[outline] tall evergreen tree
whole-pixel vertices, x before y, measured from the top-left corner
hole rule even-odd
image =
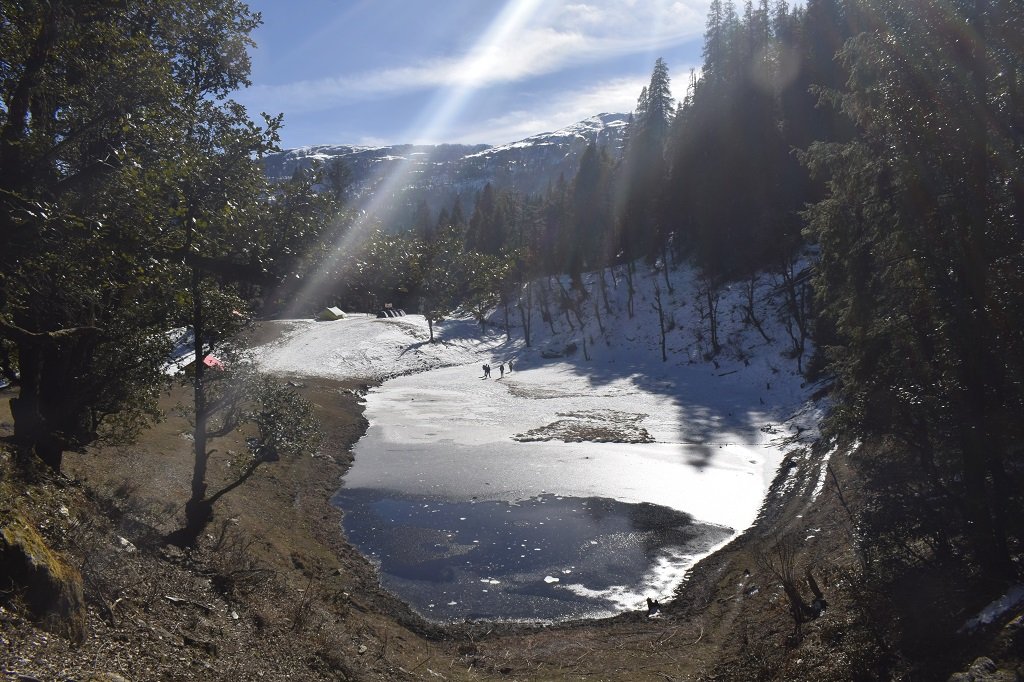
[[[432,219],[431,211],[425,199],[420,199],[417,204],[412,217],[412,231],[422,239],[426,240],[431,238],[435,225]]]
[[[979,567],[992,577],[1010,574],[1009,538],[1021,538],[1020,454],[1009,445],[1024,437],[1018,416],[1024,408],[1024,279],[1024,244],[1013,186],[1024,170],[1024,157],[1019,155],[1019,111],[1005,105],[1019,92],[1024,44],[999,28],[1024,23],[1024,7],[1015,3],[965,2],[943,3],[872,0],[862,3],[873,27],[847,43],[843,56],[851,87],[841,95],[842,108],[858,126],[858,138],[845,144],[815,145],[808,157],[813,167],[829,177],[829,195],[810,211],[810,234],[822,245],[817,284],[824,310],[841,336],[830,352],[841,390],[839,407],[830,419],[833,428],[899,436],[904,447],[919,456],[921,480],[961,511],[961,525],[942,529],[943,535],[967,538]]]
[[[457,303],[460,285],[458,280],[463,269],[461,263],[464,252],[462,237],[458,230],[450,223],[440,227],[429,237],[420,241],[418,252],[410,264],[410,269],[414,272],[411,296],[419,311],[427,319],[430,342],[434,342],[434,324],[450,313]]]
[[[543,220],[542,233],[539,237],[539,249],[543,263],[542,269],[545,274],[566,273],[568,260],[567,247],[564,237],[567,226],[571,224],[571,206],[570,187],[564,176],[560,174],[553,187],[548,191],[543,211]]]
[[[722,5],[711,5],[703,71],[684,101],[671,131],[670,174],[663,196],[662,213],[667,233],[674,233],[678,252],[691,254],[708,273],[725,278],[746,276],[756,270],[781,264],[801,244],[799,211],[810,195],[809,177],[791,152],[796,145],[809,143],[800,128],[814,110],[815,98],[797,91],[810,87],[793,73],[799,73],[797,15],[787,15],[781,3],[772,14],[769,4],[748,2],[741,20]]]
[[[273,143],[279,120],[271,120],[263,131],[249,120],[242,108],[224,98],[247,82],[249,33],[260,19],[236,0],[156,1],[140,5],[109,0],[83,0],[79,2],[4,3],[0,66],[0,229],[4,243],[0,258],[0,334],[14,349],[4,370],[13,376],[16,361],[19,396],[11,406],[20,451],[32,453],[59,469],[62,450],[93,441],[105,416],[130,406],[152,406],[160,370],[162,331],[174,314],[167,289],[181,272],[179,263],[213,265],[206,245],[224,239],[224,230],[251,218],[254,196],[246,167]],[[217,211],[196,213],[188,208],[236,171],[247,180],[239,186],[225,185]],[[262,270],[238,259],[225,269]],[[218,159],[212,163],[199,149],[217,149]],[[203,174],[219,163],[227,176]]]
[[[659,195],[666,172],[665,152],[672,119],[675,109],[671,94],[668,67],[663,59],[657,58],[649,84],[642,90],[633,119],[625,151],[622,172],[619,177],[621,202],[616,217],[619,222],[619,249],[625,259],[630,261],[644,255],[653,261],[665,239],[659,208]]]
[[[591,142],[581,156],[580,166],[572,186],[572,223],[564,231],[566,242],[562,249],[566,252],[567,271],[576,287],[582,289],[581,274],[585,268],[594,269],[603,267],[610,261],[609,246],[613,237],[612,229],[611,178],[611,161],[604,149],[597,146],[596,142]]]
[[[466,244],[468,249],[484,254],[497,255],[506,242],[508,229],[507,198],[495,190],[490,182],[478,194],[473,213],[470,218],[466,235]]]

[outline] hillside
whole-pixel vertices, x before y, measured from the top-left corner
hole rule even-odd
[[[0,662],[3,680],[583,680],[1024,682],[1024,40],[1024,1],[845,0],[708,4],[706,17],[679,3],[404,3],[325,3],[305,14],[269,1],[5,2],[0,57]],[[617,111],[507,144],[278,147],[281,141],[484,140],[495,144],[598,111]],[[327,305],[357,313],[328,323],[304,319]]]
[[[371,208],[384,218],[389,214],[406,221],[420,201],[424,201],[435,215],[441,207],[450,207],[456,195],[462,198],[464,211],[471,212],[476,193],[489,182],[497,189],[515,191],[528,195],[541,194],[561,176],[568,180],[575,175],[581,155],[587,144],[595,141],[616,158],[621,155],[628,115],[604,113],[594,116],[556,131],[538,134],[515,142],[495,146],[450,144],[432,145],[392,145],[380,147],[364,147],[341,145],[320,145],[287,150],[269,155],[263,161],[265,173],[272,180],[288,179],[297,169],[310,167],[314,163],[342,162],[352,175],[347,199],[356,210]]]
[[[665,273],[639,268],[632,281],[632,307],[624,270],[604,274],[609,289],[606,309],[598,273],[584,277],[590,296],[567,299],[560,315],[544,321],[538,308],[530,348],[515,321],[506,337],[504,311],[493,311],[483,332],[465,317],[441,323],[439,344],[425,343],[424,322],[416,316],[364,321],[375,334],[366,344],[332,345],[332,332],[350,322],[265,321],[246,339],[266,365],[312,401],[328,433],[324,449],[314,457],[266,466],[215,508],[215,518],[195,551],[186,554],[164,545],[160,538],[179,523],[190,468],[189,426],[174,405],[186,396],[178,387],[163,401],[169,417],[132,446],[100,447],[68,456],[69,478],[30,483],[32,506],[15,505],[14,512],[29,514],[46,540],[82,572],[87,636],[78,646],[33,628],[19,610],[4,605],[0,620],[4,674],[17,679],[179,679],[426,679],[837,680],[882,678],[893,667],[874,623],[885,615],[865,612],[850,514],[860,486],[850,458],[867,444],[819,444],[815,428],[822,397],[800,377],[778,285],[768,274],[754,282],[754,327],[742,284],[723,288],[717,298],[719,354],[711,354],[705,291],[694,272],[684,267]],[[366,427],[362,404],[368,386],[392,376],[463,364],[478,374],[478,362],[504,358],[513,352],[523,366],[564,363],[595,376],[611,374],[653,384],[694,404],[714,405],[711,399],[749,394],[777,417],[763,425],[786,451],[752,527],[696,566],[654,618],[641,607],[610,619],[571,622],[553,626],[479,622],[442,626],[428,623],[380,589],[374,567],[339,534],[340,514],[327,503],[352,461],[352,447]],[[1007,656],[1015,635],[995,630],[957,644],[932,672],[971,661],[976,652]],[[804,577],[809,570],[828,604],[824,613],[795,629],[784,584],[788,581],[808,603],[813,596]],[[231,458],[242,446],[240,433],[216,440],[212,484],[232,480]],[[718,438],[713,425],[725,416],[705,411],[706,440]],[[534,282],[554,294],[569,282]],[[4,456],[4,479],[12,482],[9,455]],[[661,360],[663,327],[667,360]]]

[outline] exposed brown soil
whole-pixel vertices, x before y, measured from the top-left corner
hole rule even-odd
[[[36,629],[9,598],[0,609],[0,669],[4,679],[19,680],[347,680],[579,679],[584,680],[821,680],[870,679],[882,655],[857,607],[853,582],[857,561],[852,551],[851,525],[840,490],[854,486],[841,456],[833,457],[830,477],[815,497],[822,456],[797,446],[781,470],[755,527],[698,566],[675,600],[654,617],[640,611],[605,620],[547,626],[471,623],[443,627],[427,623],[379,587],[374,567],[344,540],[340,512],[328,504],[352,458],[351,447],[364,431],[360,383],[292,378],[301,393],[313,403],[328,436],[316,456],[267,464],[217,503],[213,520],[196,550],[186,553],[169,546],[161,538],[181,525],[192,467],[190,425],[174,406],[188,399],[188,387],[178,387],[163,399],[167,417],[131,446],[94,448],[65,456],[65,477],[26,486],[39,528],[49,542],[82,569],[89,608],[87,640],[80,646]],[[779,580],[766,568],[784,537],[795,539],[796,571],[804,598],[812,598],[802,577],[809,567],[830,603],[824,615],[796,630]],[[211,491],[231,482],[238,471],[231,459],[245,447],[238,434],[214,440],[209,479]],[[11,431],[6,392],[0,392],[0,436]],[[0,471],[9,483],[15,480],[9,453],[0,454]]]

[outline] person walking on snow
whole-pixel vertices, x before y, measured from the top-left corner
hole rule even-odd
[[[490,371],[491,369],[489,364],[485,364],[483,365],[484,373],[484,378],[490,378]]]
[[[500,366],[499,364],[500,377],[498,378],[503,378],[504,373],[505,369],[505,364],[501,364]]]

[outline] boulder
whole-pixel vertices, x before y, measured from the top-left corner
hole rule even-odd
[[[31,615],[43,629],[66,637],[75,642],[83,642],[86,635],[86,611],[81,573],[50,548],[31,522],[23,513],[11,510],[0,516],[0,586],[0,590],[12,593],[23,601]]]
[[[985,657],[978,657],[966,671],[953,674],[947,682],[1016,682],[1019,678],[1013,671],[999,670],[992,659]]]

